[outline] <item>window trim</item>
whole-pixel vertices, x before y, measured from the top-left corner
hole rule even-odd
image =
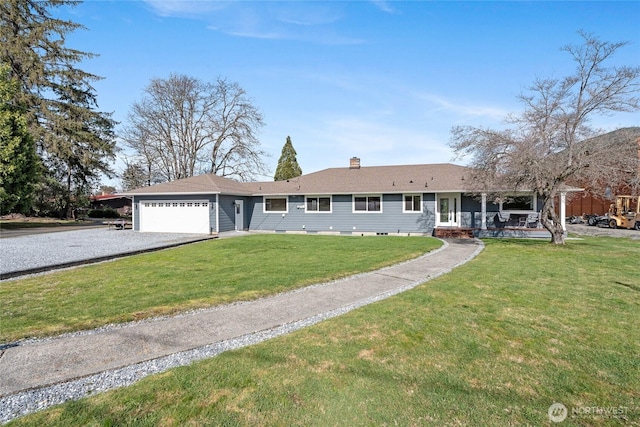
[[[514,194],[509,194],[505,197],[531,197],[531,205],[532,205],[530,209],[503,209],[503,204],[504,202],[502,198],[500,200],[499,207],[500,211],[504,212],[517,213],[532,213],[537,212],[536,207],[537,209],[537,193],[516,193]]]
[[[352,195],[352,213],[361,214],[374,214],[383,213],[383,198],[382,194],[359,194],[355,195]],[[369,210],[369,198],[380,198],[380,210]],[[367,210],[356,210],[356,198],[366,198],[366,202]]]
[[[263,213],[278,213],[276,214],[288,213],[289,207],[289,197],[287,196],[263,196]],[[284,199],[285,201],[285,210],[268,210],[267,207],[267,200],[270,199]]]
[[[332,195],[313,195],[309,196],[304,196],[304,205],[305,213],[316,214],[329,214],[333,212],[333,199]],[[329,211],[324,211],[319,209],[320,205],[320,199],[329,199]],[[318,209],[314,210],[308,210],[308,199],[315,199],[317,202]]]
[[[423,200],[423,194],[421,193],[407,193],[402,195],[402,209],[403,213],[421,213],[424,211]],[[407,210],[406,207],[406,198],[408,197],[412,197],[412,207],[413,205],[413,198],[415,197],[419,197],[419,206],[420,206],[419,210]]]

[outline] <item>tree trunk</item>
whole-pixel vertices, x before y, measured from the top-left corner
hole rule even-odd
[[[564,230],[559,217],[555,211],[554,201],[555,199],[555,195],[546,195],[541,214],[541,220],[543,227],[549,231],[551,235],[551,239],[550,243],[561,245],[565,244]]]
[[[62,210],[65,219],[72,219],[72,213],[71,190],[71,183],[72,177],[70,168],[68,168],[67,174],[66,185],[66,189],[64,197],[64,206]]]

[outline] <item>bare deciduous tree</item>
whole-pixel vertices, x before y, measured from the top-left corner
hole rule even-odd
[[[569,45],[563,48],[577,65],[574,73],[562,79],[539,79],[519,98],[524,104],[524,111],[507,119],[510,129],[496,130],[462,126],[453,128],[451,146],[459,157],[470,155],[476,186],[470,190],[490,192],[497,198],[506,191],[533,191],[544,200],[541,215],[541,223],[552,235],[552,243],[564,244],[564,232],[555,205],[557,197],[571,180],[594,180],[605,170],[634,168],[626,164],[632,161],[637,169],[637,157],[629,157],[624,150],[613,150],[605,144],[595,144],[592,138],[602,132],[593,128],[588,121],[595,115],[639,110],[640,67],[618,67],[605,65],[614,53],[627,44],[603,42],[591,34],[580,32],[585,42],[578,46]]]
[[[267,155],[261,150],[256,134],[264,124],[262,115],[246,96],[246,92],[237,84],[218,77],[215,83],[207,83],[192,77],[174,74],[167,79],[153,79],[145,91],[141,101],[134,103],[128,117],[128,124],[123,133],[123,139],[136,154],[138,162],[149,168],[149,176],[160,176],[162,180],[167,181],[188,177],[202,173],[212,173],[244,181],[265,173],[266,167],[262,159]]]
[[[627,127],[610,132],[585,142],[594,150],[598,150],[601,155],[610,157],[615,161],[601,166],[597,174],[590,174],[580,180],[576,179],[571,183],[583,188],[590,194],[603,199],[613,200],[615,196],[621,194],[640,195],[640,127]]]

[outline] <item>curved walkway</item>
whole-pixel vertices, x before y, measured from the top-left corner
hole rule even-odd
[[[299,329],[404,291],[443,274],[475,257],[484,248],[479,240],[449,240],[439,249],[413,260],[375,271],[324,284],[316,285],[254,301],[227,305],[176,316],[118,325],[42,340],[21,342],[0,346],[0,422],[5,422],[22,415],[70,400],[114,388],[128,385],[145,376],[214,356],[224,351],[252,344]]]

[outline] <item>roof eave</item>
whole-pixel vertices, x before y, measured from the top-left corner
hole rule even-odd
[[[197,191],[199,192],[191,191],[182,192],[170,191],[165,192],[146,192],[126,193],[122,193],[132,197],[139,196],[157,196],[178,195],[202,195],[219,194],[223,194],[219,191]]]

